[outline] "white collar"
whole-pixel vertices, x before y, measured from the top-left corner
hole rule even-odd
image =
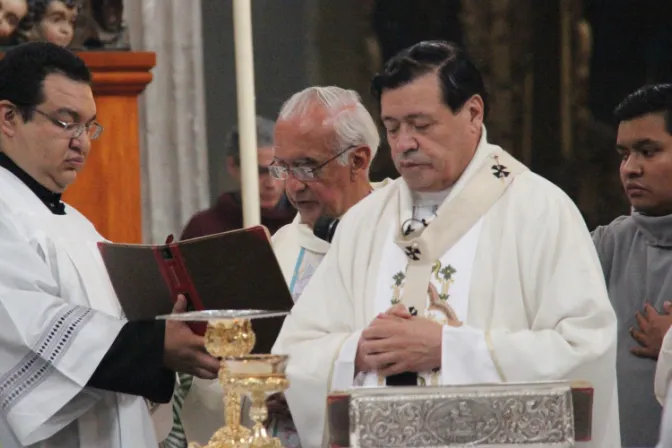
[[[324,254],[330,249],[330,243],[319,238],[314,235],[311,227],[301,222],[300,213],[297,213],[292,223],[291,224],[295,229],[299,246],[313,252]]]
[[[450,193],[452,188],[448,188],[440,191],[424,192],[418,192],[412,191],[411,193],[412,195],[413,205],[417,207],[433,207],[438,206],[443,203]]]

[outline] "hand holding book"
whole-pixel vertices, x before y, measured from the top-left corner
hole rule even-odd
[[[204,349],[204,337],[194,334],[185,322],[173,320],[167,320],[164,341],[164,353],[163,360],[165,367],[171,370],[196,376],[203,379],[216,379],[220,366],[220,361],[212,356]],[[179,295],[173,309],[173,313],[181,313],[187,311],[187,301],[183,295]]]

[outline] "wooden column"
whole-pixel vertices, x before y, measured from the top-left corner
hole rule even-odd
[[[64,200],[84,214],[104,237],[114,242],[137,243],[142,242],[141,180],[138,96],[152,79],[151,69],[156,65],[156,54],[149,52],[101,52],[81,52],[79,54],[93,73],[93,90],[97,108],[97,120],[106,128],[98,140],[93,141],[87,164],[74,184],[68,188],[64,195]]]

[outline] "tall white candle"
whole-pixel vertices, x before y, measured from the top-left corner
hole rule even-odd
[[[243,222],[245,227],[260,225],[260,207],[258,175],[258,163],[256,133],[255,83],[254,72],[254,61],[252,31],[251,0],[233,0],[233,7],[237,98],[238,126],[240,137],[241,190],[243,211]]]

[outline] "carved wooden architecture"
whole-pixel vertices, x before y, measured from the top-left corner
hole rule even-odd
[[[141,193],[141,180],[138,96],[152,79],[151,69],[156,65],[155,53],[145,52],[84,52],[79,53],[93,73],[93,89],[97,107],[97,120],[106,128],[100,138],[92,142],[92,147],[86,166],[75,183],[65,192],[64,199],[90,219],[105,238],[115,242],[140,243],[142,238]]]
[[[490,114],[486,121],[489,139],[507,150],[533,170],[563,188],[576,202],[591,228],[606,223],[628,209],[618,179],[618,164],[612,148],[616,134],[613,126],[595,119],[588,108],[591,50],[590,26],[583,16],[584,0],[550,1],[512,0],[472,1],[468,0],[420,0],[414,3],[403,0],[366,0],[357,7],[333,6],[321,8],[318,19],[324,23],[312,30],[320,54],[338,54],[344,57],[319,59],[316,63],[318,76],[315,82],[341,85],[357,89],[374,115],[378,113],[378,105],[372,103],[368,92],[369,80],[385,59],[415,42],[431,39],[451,40],[464,45],[483,73],[490,98]],[[384,141],[371,173],[374,179],[397,176]],[[347,40],[333,38],[346,24],[351,24]],[[369,63],[361,61],[362,48],[367,48]],[[334,9],[342,8],[339,14],[334,14]]]

